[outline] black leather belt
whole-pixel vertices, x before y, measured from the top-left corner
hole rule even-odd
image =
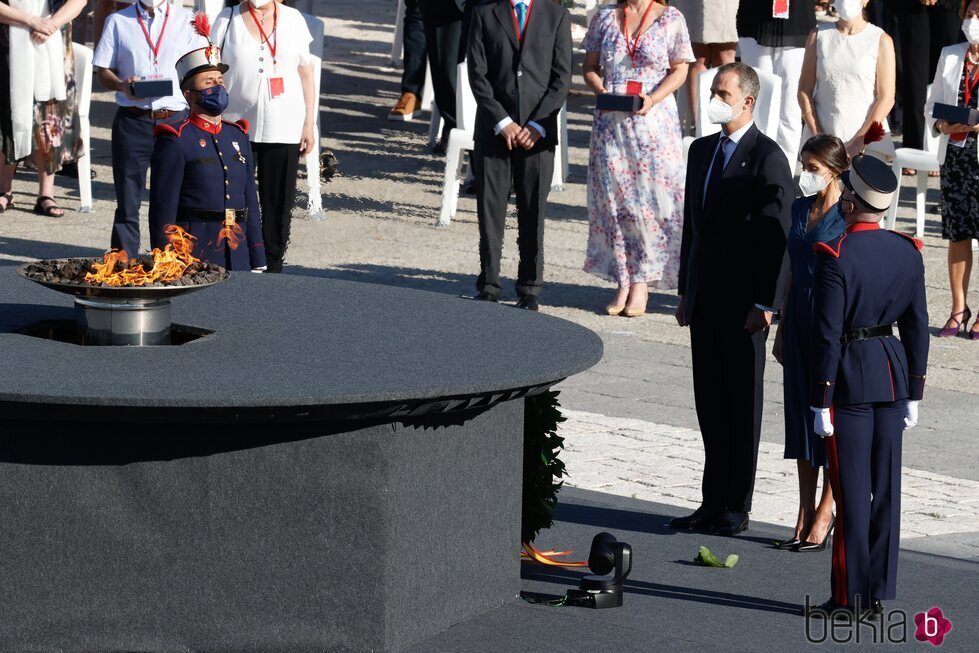
[[[246,221],[247,217],[247,209],[204,210],[200,209],[178,209],[177,214],[180,220],[206,222],[224,222],[233,215],[235,222],[242,223]]]
[[[840,341],[845,344],[878,337],[893,336],[893,326],[889,324],[887,325],[880,325],[853,329],[847,332],[842,335]]]

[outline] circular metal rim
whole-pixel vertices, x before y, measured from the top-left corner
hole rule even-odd
[[[79,285],[61,282],[54,282],[37,279],[27,274],[27,266],[40,264],[80,260],[76,258],[65,258],[63,259],[46,259],[23,264],[16,268],[16,274],[22,278],[55,291],[81,298],[88,298],[112,300],[163,300],[211,287],[227,280],[231,274],[219,266],[215,266],[222,270],[224,276],[217,281],[187,286],[108,287],[98,286]]]

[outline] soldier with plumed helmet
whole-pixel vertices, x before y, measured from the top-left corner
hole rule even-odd
[[[247,121],[230,122],[222,120],[221,115],[227,106],[228,98],[222,76],[230,67],[221,62],[220,49],[210,42],[210,26],[204,14],[198,14],[194,20],[197,31],[208,40],[208,45],[186,53],[176,64],[181,89],[190,107],[189,119],[177,126],[159,125],[155,130],[156,139],[151,162],[152,180],[149,219],[151,242],[154,247],[165,247],[164,226],[176,223],[196,237],[195,256],[231,270],[263,271],[266,265],[253,159],[248,137]]]

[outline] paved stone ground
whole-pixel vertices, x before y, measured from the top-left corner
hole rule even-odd
[[[343,175],[324,186],[325,221],[307,220],[297,207],[288,261],[290,272],[413,287],[454,294],[472,293],[478,263],[474,199],[462,197],[456,219],[448,229],[433,228],[440,204],[444,161],[427,151],[427,119],[398,124],[384,119],[399,94],[400,71],[389,67],[395,0],[317,0],[317,13],[325,18],[327,39],[321,108],[325,146],[336,151]],[[597,367],[562,384],[562,401],[569,411],[567,458],[572,484],[684,506],[695,506],[701,449],[693,405],[687,332],[674,324],[675,295],[652,292],[647,315],[640,319],[611,318],[601,314],[613,288],[581,270],[587,236],[585,179],[592,99],[578,94],[569,100],[570,175],[563,192],[551,194],[546,235],[547,277],[543,310],[594,329],[606,342],[606,357]],[[979,561],[973,542],[979,532],[979,456],[975,444],[979,414],[979,345],[958,338],[933,341],[929,381],[919,427],[907,433],[904,446],[906,477],[904,546]],[[85,215],[72,211],[56,221],[32,215],[34,177],[19,172],[14,188],[19,209],[0,215],[0,266],[32,259],[95,253],[107,248],[114,204],[109,155],[109,127],[114,109],[110,95],[96,88],[92,106],[95,210]],[[771,360],[766,375],[766,407],[754,519],[791,525],[795,509],[794,462],[782,460],[781,369]],[[949,309],[944,249],[937,216],[931,212],[927,223],[925,256],[931,324],[939,326]],[[898,229],[913,231],[913,196],[907,187],[901,198]],[[68,210],[77,206],[77,190],[70,179],[60,179],[57,197]],[[504,274],[515,274],[515,232],[510,230],[505,247]],[[937,184],[930,181],[929,211],[938,199]]]

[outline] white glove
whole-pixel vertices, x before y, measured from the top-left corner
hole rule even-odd
[[[834,428],[832,422],[831,414],[829,408],[822,408],[810,407],[814,414],[814,430],[816,434],[824,438],[834,435]]]
[[[918,418],[918,401],[908,400],[906,407],[906,411],[904,419],[905,429],[913,428],[917,424]]]

